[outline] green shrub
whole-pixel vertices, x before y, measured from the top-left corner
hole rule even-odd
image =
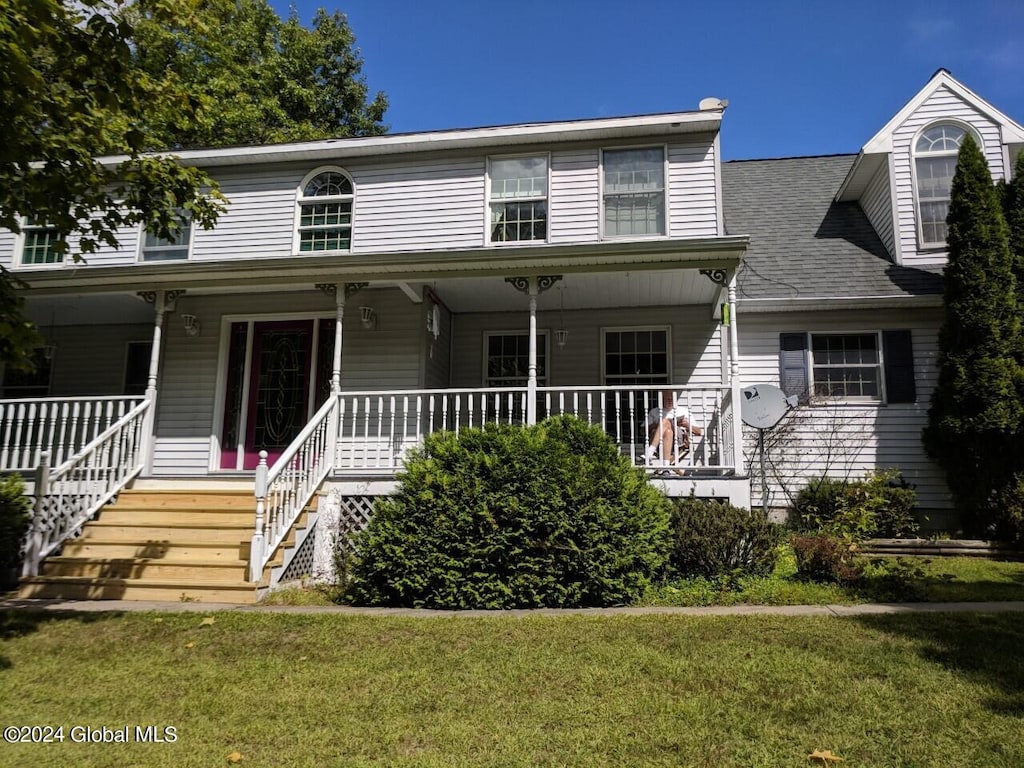
[[[440,608],[444,609],[602,606],[634,602],[664,565],[669,549],[669,504],[599,427],[563,415],[530,427],[491,425],[458,433],[442,432],[428,436],[422,448],[411,453],[394,496],[379,499],[368,527],[357,538],[348,599],[359,604]]]
[[[902,477],[898,471],[890,469],[870,473],[862,480],[848,481],[822,477],[813,479],[798,494],[790,520],[794,529],[803,532],[822,532],[851,541],[875,537],[896,538],[916,535],[920,525],[915,516],[916,492]]]
[[[848,542],[836,536],[827,534],[798,534],[791,537],[791,542],[796,560],[797,575],[801,580],[823,583],[852,584],[858,580],[861,574],[861,569],[855,561],[855,548]]]
[[[18,475],[11,475],[0,480],[0,570],[15,568],[21,564],[21,546],[28,528],[31,512],[31,502],[24,494],[24,483]]]
[[[690,498],[675,500],[672,516],[673,547],[669,562],[669,576],[685,577],[700,576],[712,579],[734,575],[768,575],[774,568],[778,554],[777,549],[783,535],[779,526],[767,520],[763,514],[723,503]]]

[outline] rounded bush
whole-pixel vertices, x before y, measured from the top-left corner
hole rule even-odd
[[[874,537],[897,538],[915,535],[920,527],[915,515],[916,503],[916,491],[902,477],[898,470],[886,469],[870,473],[862,480],[838,480],[826,477],[814,478],[798,494],[790,520],[795,531],[811,533],[823,532],[854,541]]]
[[[669,563],[670,575],[682,577],[701,576],[711,578],[728,575],[769,575],[775,566],[782,537],[781,527],[769,521],[763,514],[723,503],[692,498],[676,500],[672,515],[673,547]]]
[[[378,500],[368,527],[357,538],[348,599],[358,604],[454,609],[606,606],[634,602],[664,565],[669,545],[669,504],[599,427],[570,416],[559,416],[532,427],[501,425],[428,435],[422,448],[411,453],[395,494]]]

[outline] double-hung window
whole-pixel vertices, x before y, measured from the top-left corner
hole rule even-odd
[[[946,244],[947,230],[946,219],[948,215],[951,193],[952,180],[956,170],[958,153],[967,129],[955,124],[941,123],[930,127],[923,132],[914,145],[917,202],[920,246],[928,248],[940,247]]]
[[[665,161],[663,147],[620,150],[606,150],[603,154],[603,179],[604,235],[608,237],[620,237],[666,235]]]
[[[880,400],[882,396],[882,361],[879,335],[873,332],[848,334],[811,334],[811,372],[813,384],[813,391],[816,396],[858,400]]]
[[[63,262],[63,254],[57,248],[59,234],[56,228],[39,222],[33,219],[28,219],[22,227],[23,244],[21,258],[21,265],[37,265],[58,264]]]
[[[669,328],[624,328],[603,330],[604,364],[604,384],[609,386],[650,385],[651,390],[607,392],[605,398],[605,430],[619,442],[647,444],[646,416],[650,408],[661,404],[661,392],[670,379]]]
[[[164,238],[144,230],[141,254],[141,260],[146,262],[157,261],[188,260],[192,228],[191,221],[186,214],[179,214],[180,218],[176,226],[171,229],[169,238]]]
[[[349,251],[351,246],[354,193],[352,181],[347,175],[339,170],[326,170],[315,175],[302,186],[298,200],[299,214],[298,237],[298,252]]]
[[[547,239],[548,181],[548,162],[546,157],[521,157],[490,160],[489,174],[490,218],[490,242],[517,242],[543,240]]]
[[[9,368],[4,371],[3,380],[3,397],[13,399],[17,398],[48,397],[50,392],[54,358],[54,347],[36,347],[33,354],[34,369],[30,371],[19,371]]]
[[[489,388],[502,387],[526,387],[528,382],[529,356],[529,333],[487,333],[486,338],[485,386]],[[545,386],[547,382],[547,332],[537,332],[537,377],[539,386]]]

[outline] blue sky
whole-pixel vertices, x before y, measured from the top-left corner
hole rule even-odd
[[[316,7],[346,12],[365,60],[364,73],[371,91],[385,90],[391,103],[386,119],[393,133],[527,122],[691,110],[707,95],[729,100],[722,127],[723,157],[733,159],[856,152],[941,67],[1018,122],[1024,122],[1024,0],[819,0],[764,2],[717,0],[689,1],[523,0],[347,0],[339,6],[323,0],[301,0],[296,4],[301,19],[308,24]],[[288,0],[272,0],[282,15],[288,12]]]

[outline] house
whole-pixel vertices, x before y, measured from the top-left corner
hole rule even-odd
[[[555,413],[573,413],[603,426],[638,465],[647,446],[645,416],[666,389],[680,394],[703,434],[673,473],[653,478],[669,493],[724,497],[742,506],[762,501],[751,479],[752,435],[744,435],[736,405],[746,384],[775,383],[810,399],[775,450],[782,472],[771,477],[772,504],[809,473],[902,467],[928,508],[948,509],[948,493],[918,440],[935,371],[945,205],[959,138],[968,130],[980,138],[998,178],[1024,143],[1024,130],[941,70],[858,155],[721,163],[719,133],[725,104],[708,98],[690,112],[184,152],[181,161],[208,169],[231,204],[213,230],[190,229],[170,243],[138,230],[120,232],[121,248],[102,250],[83,264],[62,262],[46,226],[27,223],[22,234],[0,233],[0,260],[28,284],[28,312],[47,336],[35,376],[5,376],[0,411],[0,469],[34,476],[40,521],[30,539],[25,595],[254,599],[256,588],[309,569],[333,519],[358,527],[377,496],[390,490],[404,453],[430,432],[501,421],[525,424]],[[81,538],[64,541],[90,519]]]

